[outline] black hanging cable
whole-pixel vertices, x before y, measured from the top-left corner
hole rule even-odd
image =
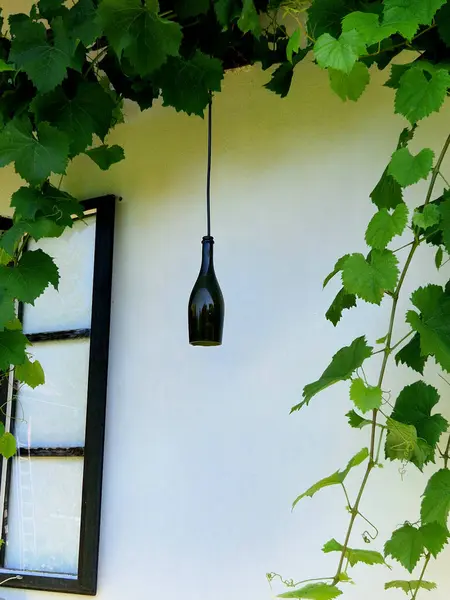
[[[208,110],[208,147],[207,170],[207,236],[211,236],[211,171],[212,149],[212,99],[210,99]]]

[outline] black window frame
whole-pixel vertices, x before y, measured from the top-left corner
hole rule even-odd
[[[107,389],[111,304],[115,213],[117,196],[108,195],[81,201],[87,217],[89,212],[95,211],[96,225],[92,298],[91,330],[60,331],[26,336],[32,341],[90,338],[87,396],[87,406],[84,448],[33,449],[31,456],[58,456],[58,450],[61,456],[84,456],[78,567],[77,576],[28,573],[3,567],[5,563],[6,543],[0,550],[0,584],[5,580],[5,587],[54,592],[61,592],[92,596],[97,594],[103,466]],[[11,461],[6,461],[6,479],[2,526],[2,539],[6,541],[9,499],[12,467]],[[9,385],[7,381],[0,388],[1,405],[5,403]],[[11,219],[0,217],[0,230],[7,230],[12,224]],[[0,460],[0,479],[5,461]],[[5,424],[8,418],[2,414],[1,421]],[[15,403],[13,399],[12,411],[14,415]],[[26,449],[24,455],[29,455]]]

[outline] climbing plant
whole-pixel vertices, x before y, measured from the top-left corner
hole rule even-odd
[[[446,177],[441,168],[450,143],[450,134],[437,156],[429,147],[412,154],[409,145],[421,121],[442,107],[450,90],[450,1],[438,0],[204,0],[39,0],[27,14],[14,14],[0,24],[0,167],[13,163],[24,184],[12,195],[13,225],[0,236],[0,370],[5,378],[13,368],[15,379],[32,387],[43,384],[46,376],[33,356],[17,315],[17,302],[33,304],[49,285],[58,288],[59,276],[54,260],[29,241],[60,236],[83,211],[80,201],[64,190],[64,175],[72,159],[84,153],[104,171],[126,157],[122,148],[108,143],[108,133],[123,120],[124,100],[136,102],[142,110],[150,108],[156,99],[180,112],[202,116],[212,93],[219,93],[225,69],[257,63],[265,70],[272,68],[266,87],[282,97],[287,96],[294,76],[301,77],[301,61],[311,59],[327,73],[332,91],[346,101],[357,101],[368,86],[373,69],[388,70],[386,85],[393,89],[393,111],[404,118],[404,128],[376,188],[369,193],[375,212],[364,233],[368,254],[354,253],[340,257],[324,284],[339,276],[343,285],[325,316],[336,327],[345,311],[362,302],[391,304],[390,316],[377,341],[358,337],[335,354],[321,376],[304,388],[303,398],[291,411],[305,410],[321,391],[338,382],[349,382],[349,426],[367,431],[368,445],[353,456],[344,468],[315,483],[295,500],[294,506],[328,486],[340,486],[345,494],[350,519],[341,539],[325,541],[323,552],[336,554],[336,571],[328,577],[296,583],[271,572],[269,581],[279,578],[289,589],[279,597],[330,600],[342,595],[357,563],[382,566],[392,559],[399,562],[415,579],[386,582],[385,587],[402,590],[414,600],[422,590],[433,590],[436,584],[425,579],[428,566],[447,545],[450,504],[450,435],[448,421],[435,410],[440,398],[437,390],[423,379],[425,364],[433,360],[441,371],[450,371],[450,285],[431,285],[427,281],[411,295],[411,307],[406,316],[398,314],[398,303],[408,271],[421,244],[436,247],[434,268],[441,269],[450,258],[450,189],[437,196],[436,181]],[[353,548],[354,524],[363,517],[360,509],[368,482],[383,458],[419,469],[435,464],[434,473],[425,485],[420,514],[406,514],[404,522],[378,550]],[[390,360],[405,365],[418,373],[418,381],[405,387],[392,402],[387,393],[386,368]],[[429,181],[427,191],[419,206],[406,205],[403,190],[423,180]],[[349,472],[365,464],[358,493],[351,499],[345,483]],[[0,433],[0,453],[9,458],[16,452],[14,438],[2,429]],[[382,361],[377,379],[368,382],[363,367],[375,356]],[[405,317],[408,334],[397,340],[396,324]],[[395,238],[409,232],[410,241],[395,249]],[[404,60],[394,61],[405,50],[410,51]]]

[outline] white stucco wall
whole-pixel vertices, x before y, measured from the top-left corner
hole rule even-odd
[[[342,541],[347,520],[340,489],[328,488],[290,513],[290,502],[313,482],[345,465],[352,454],[368,444],[368,432],[349,430],[344,413],[350,409],[346,385],[337,385],[315,398],[308,409],[289,417],[289,408],[300,400],[303,385],[317,378],[335,351],[365,332],[371,341],[386,334],[388,310],[366,305],[348,313],[336,330],[323,316],[339,286],[336,280],[323,292],[320,282],[343,252],[365,250],[363,231],[374,209],[367,197],[388,161],[404,119],[392,116],[392,91],[381,86],[384,75],[376,75],[369,91],[358,104],[344,104],[330,93],[325,75],[307,63],[297,69],[291,95],[283,101],[261,87],[268,77],[256,68],[228,74],[214,107],[213,230],[216,240],[216,269],[226,301],[224,345],[213,349],[191,348],[187,341],[186,304],[199,267],[201,238],[204,232],[206,122],[158,106],[141,115],[130,105],[126,124],[117,127],[109,142],[122,144],[128,159],[105,174],[86,158],[77,158],[65,182],[66,189],[82,198],[109,192],[124,196],[118,207],[115,251],[109,385],[98,600],[231,600],[263,600],[272,597],[264,575],[271,570],[296,579],[334,575],[337,557],[321,554],[321,547],[331,536]],[[363,502],[363,511],[380,529],[380,538],[370,546],[379,551],[390,532],[406,518],[415,522],[426,478],[411,466],[402,480],[396,464],[375,472]],[[363,566],[352,571],[360,587],[345,587],[345,600],[380,600],[384,581],[404,577],[405,571]],[[424,123],[416,143],[432,140],[435,150],[443,143],[450,111]],[[434,600],[449,598],[448,551],[426,576],[440,582],[440,591],[428,594]],[[438,282],[423,251],[405,285],[405,296],[423,280],[423,274]],[[0,596],[10,600],[59,600],[68,596],[2,588]],[[390,368],[385,385],[394,393],[416,378],[412,372]],[[4,205],[19,181],[9,168],[0,172]],[[360,536],[366,527],[360,522],[351,543],[355,547],[366,547]],[[356,471],[349,488],[355,490],[362,471]],[[430,376],[448,397],[448,388],[434,375]],[[410,199],[419,199],[423,184],[411,191]],[[402,598],[404,593],[394,590],[385,597]]]

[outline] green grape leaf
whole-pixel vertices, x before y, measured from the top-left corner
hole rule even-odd
[[[41,365],[37,360],[31,362],[27,356],[27,360],[21,365],[16,366],[14,373],[15,378],[23,383],[27,384],[29,386],[34,389],[34,388],[45,383],[45,377],[44,372]]]
[[[98,10],[101,25],[110,44],[119,58],[125,57],[140,76],[145,77],[163,65],[169,57],[178,55],[182,37],[181,25],[158,16],[159,4],[157,0],[146,0],[143,4],[138,0],[101,0]]]
[[[352,410],[347,413],[346,414],[350,427],[362,429],[364,427],[372,424],[372,421],[369,420],[364,418],[357,413],[353,410]]]
[[[63,15],[67,10],[61,0],[40,0],[37,4],[40,15],[46,19],[49,20],[53,19],[54,17]]]
[[[9,322],[11,322],[15,317],[15,303],[13,295],[6,289],[0,288],[0,331],[3,331]]]
[[[325,315],[328,320],[333,323],[335,327],[342,317],[343,309],[349,309],[356,306],[356,296],[353,294],[348,294],[343,287],[338,293],[332,303]]]
[[[124,160],[125,156],[123,148],[117,145],[110,146],[104,145],[99,146],[99,147],[86,151],[86,154],[103,170],[107,170],[114,164]]]
[[[290,35],[286,49],[286,56],[288,61],[292,63],[293,59],[293,54],[298,52],[300,48],[301,38],[301,31],[299,27]]]
[[[266,88],[280,96],[282,98],[286,97],[289,92],[291,86],[294,70],[293,64],[289,62],[284,62],[274,70],[274,71],[269,82],[265,84]]]
[[[34,304],[35,299],[39,297],[50,284],[56,289],[58,289],[59,281],[59,275],[58,270],[52,258],[39,249],[34,251],[28,251],[23,254],[16,267],[12,268],[2,266],[0,269],[0,280],[4,288],[8,289],[13,296],[23,302]]]
[[[386,458],[393,460],[410,461],[414,456],[417,451],[418,442],[416,428],[412,425],[408,425],[398,422],[391,418],[388,418],[386,423],[387,427],[387,433],[385,447]]]
[[[76,4],[70,8],[70,10],[63,15],[64,22],[66,23],[67,29],[70,33],[72,38],[78,39],[86,46],[90,46],[97,38],[101,36],[102,28],[99,19],[97,19],[97,12],[93,0],[78,0]]]
[[[175,9],[178,16],[182,19],[186,19],[200,15],[207,14],[210,8],[210,0],[176,0],[175,5]]]
[[[447,2],[436,14],[435,20],[437,27],[438,32],[440,37],[447,47],[450,47],[450,4]]]
[[[15,71],[15,70],[14,66],[7,63],[4,60],[0,59],[0,72],[8,72]]]
[[[392,214],[385,208],[379,210],[372,218],[366,230],[365,239],[368,245],[376,249],[383,250],[395,236],[402,234],[407,224],[408,218],[408,209],[406,204],[402,203],[397,205]]]
[[[425,384],[423,381],[418,381],[410,385],[405,386],[398,396],[391,416],[395,421],[414,426],[417,432],[417,436],[422,439],[430,446],[434,449],[441,436],[448,429],[449,424],[443,416],[439,414],[430,415],[432,410],[439,401],[439,393],[433,386]]]
[[[449,536],[449,532],[447,528],[436,522],[432,522],[421,526],[420,530],[423,540],[424,547],[436,558],[438,555],[444,548],[448,541]]]
[[[214,0],[214,7],[218,22],[226,29],[231,23],[235,18],[239,17],[242,12],[242,6],[238,0]]]
[[[292,506],[293,510],[299,501],[306,497],[313,497],[317,492],[326,487],[334,485],[339,485],[343,483],[351,470],[355,467],[361,465],[369,456],[369,452],[367,448],[363,448],[355,455],[349,461],[345,469],[337,471],[331,475],[317,482],[296,498]]]
[[[33,133],[29,119],[16,117],[8,123],[0,133],[0,166],[5,166],[14,160],[16,172],[33,185],[38,185],[48,178],[52,172],[61,174],[65,173],[68,160],[69,148],[69,140],[65,134],[46,123],[40,123],[37,127],[37,138]]]
[[[345,556],[352,567],[359,563],[363,563],[368,565],[381,564],[385,564],[385,561],[383,557],[379,552],[370,550],[346,548],[345,552]],[[344,548],[341,544],[334,539],[332,539],[324,545],[322,550],[324,553],[328,553],[336,551],[338,552],[342,552]]]
[[[324,583],[312,583],[314,584],[309,584],[297,590],[287,592],[277,596],[279,598],[294,598],[312,600],[333,600],[342,594],[342,591],[335,586]]]
[[[111,97],[98,82],[81,82],[78,86],[75,94],[72,98],[67,97],[63,90],[59,88],[52,92],[43,96],[37,96],[31,104],[32,109],[38,120],[47,121],[66,134],[70,140],[70,148],[71,156],[81,153],[93,143],[93,134],[97,134],[103,141],[111,126],[115,104]]]
[[[73,197],[65,192],[62,192],[53,186],[46,184],[41,189],[29,187],[22,187],[13,194],[11,200],[11,206],[15,208],[15,213],[16,221],[18,215],[25,221],[29,220],[33,221],[40,217],[44,217],[53,221],[58,225],[71,227],[73,223],[72,215],[83,216],[84,212],[82,205]]]
[[[366,260],[362,254],[358,253],[353,254],[348,257],[344,264],[342,272],[342,279],[343,285],[347,293],[352,293],[369,303],[380,304],[383,297],[386,291],[394,292],[396,286],[399,274],[398,266],[398,261],[395,255],[389,250],[373,250],[370,255],[370,259]]]
[[[438,207],[440,214],[441,221],[440,226],[442,233],[442,240],[447,251],[450,252],[450,198],[445,199]]]
[[[356,62],[352,69],[349,73],[330,68],[328,69],[330,84],[333,91],[344,101],[349,100],[356,101],[360,98],[370,81],[370,74],[366,65],[360,62]]]
[[[7,432],[0,436],[0,454],[6,459],[10,458],[15,455],[17,450],[16,441],[14,437],[11,433]]]
[[[10,20],[12,39],[11,49],[9,59],[19,68],[25,71],[40,93],[50,92],[66,78],[68,68],[73,65],[73,54],[75,50],[75,43],[70,41],[60,17],[53,22],[54,44],[48,42],[46,29],[43,24],[28,19]]]
[[[367,12],[355,11],[346,15],[342,21],[342,28],[343,32],[347,32],[355,30],[363,37],[365,43],[369,46],[380,42],[384,39],[391,36],[396,31],[395,27],[387,25],[380,25],[379,19],[379,15],[377,14]]]
[[[395,99],[395,112],[404,116],[413,124],[428,116],[434,112],[438,112],[442,106],[446,97],[448,88],[450,87],[450,75],[446,69],[431,70],[420,66],[413,66],[406,71],[400,79]]]
[[[410,581],[400,580],[396,580],[385,583],[385,589],[400,589],[404,591],[407,595],[412,594],[418,589],[433,590],[437,587],[435,583],[422,580],[414,580]]]
[[[316,60],[320,67],[325,68],[331,68],[346,73],[350,73],[359,57],[367,51],[363,40],[359,33],[354,30],[349,32],[344,33],[337,39],[327,33],[322,34],[316,41],[314,45],[314,52]]]
[[[421,311],[420,315],[414,311],[408,311],[406,319],[411,326],[420,336],[420,343],[421,355],[425,357],[432,355],[445,371],[450,371],[450,296],[440,286],[432,285],[425,286],[427,287],[417,289],[413,294],[411,298],[413,304]]]
[[[23,333],[18,330],[10,330],[6,329],[0,333],[0,370],[5,371],[9,369],[11,365],[19,365],[24,363],[27,357],[25,351],[25,349],[29,342]]]
[[[441,469],[430,478],[424,492],[421,508],[421,518],[423,525],[436,522],[446,528],[450,509],[450,470],[446,469]]]
[[[404,364],[423,375],[423,372],[427,358],[421,355],[420,342],[420,336],[417,332],[413,337],[395,356],[395,361],[397,365],[400,363]]]
[[[435,265],[438,270],[439,270],[442,264],[443,258],[443,250],[441,246],[440,245],[436,252],[435,257]]]
[[[384,0],[384,24],[396,25],[396,30],[402,35],[409,40],[413,37],[417,30],[419,24],[424,25],[431,25],[434,16],[439,8],[444,4],[446,0],[409,0],[405,2],[405,0]]]
[[[184,111],[189,114],[197,114],[201,117],[210,100],[211,91],[220,91],[223,77],[223,69],[220,60],[208,56],[197,50],[193,57],[189,60],[181,57],[169,58],[166,63],[154,76],[154,80],[161,89],[164,102],[164,106],[172,106],[178,111]]]
[[[422,229],[426,229],[434,225],[438,224],[441,218],[439,208],[434,204],[428,204],[420,211],[416,209],[413,215],[413,224]]]
[[[338,273],[342,270],[347,259],[347,258],[351,255],[347,254],[338,259],[338,260],[335,265],[333,270],[325,279],[323,283],[323,288],[325,288],[329,281]]]
[[[422,535],[417,528],[409,524],[405,524],[400,528],[393,532],[391,539],[386,542],[384,549],[385,556],[390,556],[399,562],[411,574],[423,554],[424,548]]]
[[[400,185],[388,172],[388,168],[386,168],[381,178],[372,192],[371,192],[370,197],[373,203],[380,209],[394,209],[399,205],[403,203],[402,187]]]
[[[333,357],[331,362],[318,380],[305,386],[303,392],[303,401],[291,409],[291,413],[302,408],[303,405],[308,405],[311,399],[321,391],[338,382],[350,379],[355,370],[362,366],[363,362],[372,355],[373,348],[367,345],[366,338],[362,336],[355,339],[350,346],[341,348]]]
[[[260,37],[262,30],[258,13],[255,7],[253,0],[243,0],[243,7],[242,12],[239,19],[237,23],[240,30],[244,33],[250,32],[256,37]]]
[[[413,156],[407,148],[402,148],[394,152],[388,167],[388,171],[403,188],[414,184],[422,179],[426,179],[430,173],[432,168],[434,155],[433,151],[427,148],[423,149],[417,155]]]
[[[378,387],[367,386],[361,378],[357,378],[352,381],[350,388],[350,397],[356,407],[364,413],[368,412],[368,411],[380,408],[382,401],[382,390]]]

